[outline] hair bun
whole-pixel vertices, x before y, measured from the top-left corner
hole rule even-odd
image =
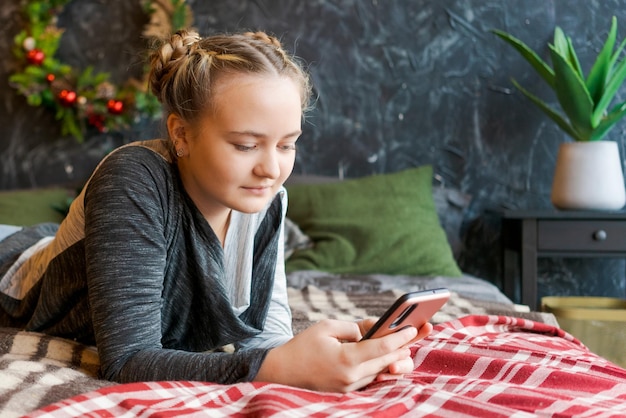
[[[173,52],[170,58],[170,60],[180,59],[179,58],[185,55],[189,55],[195,49],[197,44],[201,39],[200,35],[196,31],[190,30],[180,30],[172,35],[169,44]]]
[[[171,35],[170,39],[163,42],[160,47],[153,52],[150,61],[152,66],[149,78],[151,90],[156,97],[162,102],[162,97],[163,83],[168,80],[178,67],[180,63],[180,59],[189,55],[196,47],[201,38],[197,31],[190,30],[181,30]]]

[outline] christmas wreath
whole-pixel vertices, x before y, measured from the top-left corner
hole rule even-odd
[[[45,0],[37,1],[27,0],[24,9],[27,26],[15,37],[14,54],[20,63],[20,70],[10,76],[9,81],[27,100],[30,105],[50,108],[61,125],[61,134],[74,136],[79,142],[83,141],[88,131],[94,129],[100,132],[117,131],[127,128],[134,122],[142,118],[159,118],[160,106],[157,100],[147,89],[147,66],[141,80],[130,78],[120,85],[112,83],[108,73],[96,73],[92,67],[79,70],[62,62],[55,57],[63,31],[56,24],[57,16],[71,0]],[[142,6],[151,19],[144,29],[143,34],[146,38],[161,37],[191,24],[192,18],[190,9],[183,0],[141,0]]]

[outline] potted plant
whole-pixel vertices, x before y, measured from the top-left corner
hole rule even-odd
[[[562,112],[556,110],[512,79],[513,85],[572,138],[574,142],[564,142],[559,146],[552,191],[552,203],[559,209],[621,209],[626,202],[624,179],[619,156],[619,150],[615,142],[603,140],[616,123],[626,116],[626,101],[610,106],[626,78],[626,60],[620,57],[626,43],[626,39],[615,49],[617,30],[617,19],[613,17],[607,38],[586,78],[570,38],[566,36],[560,27],[555,27],[553,44],[548,44],[552,67],[519,39],[501,30],[491,31],[517,50],[542,78],[556,96]]]

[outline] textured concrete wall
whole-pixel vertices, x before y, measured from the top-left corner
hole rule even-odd
[[[195,16],[194,24],[203,34],[244,29],[263,29],[279,36],[288,47],[309,64],[317,96],[315,108],[309,115],[299,147],[296,172],[351,177],[398,170],[422,164],[433,164],[437,175],[445,184],[473,195],[473,203],[465,217],[468,233],[461,266],[468,272],[499,282],[499,222],[487,212],[504,208],[548,208],[553,168],[559,143],[566,137],[511,86],[510,76],[552,102],[554,98],[545,92],[543,83],[513,50],[487,31],[492,28],[507,29],[546,56],[555,25],[560,25],[573,39],[585,70],[605,38],[612,14],[616,14],[621,25],[619,35],[626,35],[626,0],[585,1],[563,0],[337,0],[189,1]],[[78,146],[71,138],[61,138],[51,116],[41,109],[30,108],[7,84],[6,77],[15,65],[9,57],[0,63],[0,189],[83,181],[100,158],[116,145],[156,133],[156,126],[140,126],[122,135],[99,135]],[[146,19],[136,1],[75,0],[67,6],[58,23],[67,27],[60,53],[72,65],[95,65],[97,69],[111,72],[119,81],[138,69],[137,52],[143,44],[139,36]],[[541,294],[595,294],[626,295],[623,260],[546,260],[541,262]],[[0,53],[7,58],[21,22],[15,1],[0,0]],[[609,137],[619,143],[622,156],[626,156],[623,122]]]

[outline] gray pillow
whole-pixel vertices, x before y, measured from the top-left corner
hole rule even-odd
[[[285,259],[286,259],[295,252],[293,251],[305,249],[312,248],[313,242],[310,237],[303,233],[301,229],[293,221],[288,218],[285,218],[284,230],[285,242]]]

